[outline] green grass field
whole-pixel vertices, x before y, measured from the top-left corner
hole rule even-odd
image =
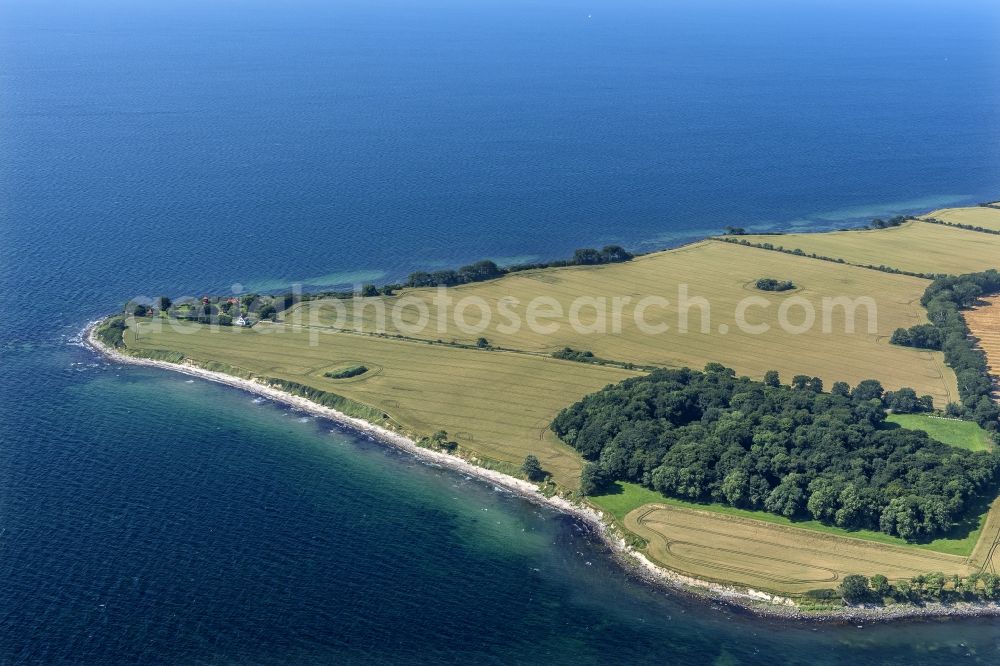
[[[632,299],[622,307],[621,331],[607,325],[604,333],[575,329],[566,316],[550,320],[559,327],[552,333],[533,332],[527,325],[513,331],[505,329],[507,321],[496,315],[484,332],[463,332],[450,316],[441,321],[433,304],[435,289],[407,289],[391,299],[367,299],[358,316],[367,331],[378,330],[377,306],[391,312],[395,304],[421,302],[430,315],[425,328],[414,333],[406,329],[420,318],[417,306],[409,305],[399,311],[405,315],[394,325],[391,316],[385,316],[385,330],[430,340],[439,339],[473,345],[480,334],[499,347],[546,354],[566,347],[593,352],[597,357],[645,365],[703,367],[706,362],[717,361],[758,379],[768,370],[777,369],[788,382],[796,373],[822,377],[828,384],[843,380],[853,384],[876,375],[887,387],[911,386],[920,394],[931,394],[940,407],[957,397],[954,373],[944,365],[941,354],[892,346],[887,341],[894,329],[927,321],[918,301],[928,281],[707,240],[678,249],[647,255],[622,264],[527,271],[496,280],[450,288],[448,293],[455,302],[467,297],[487,304],[496,313],[501,299],[514,298],[522,305],[518,312],[525,321],[527,303],[538,297],[552,299],[567,315],[578,296],[603,298],[609,315],[614,297]],[[351,302],[346,302],[347,316],[337,322],[333,301],[309,301],[285,313],[283,320],[309,326],[355,327]],[[805,299],[817,315],[815,325],[803,334],[781,329],[778,313],[788,298]],[[861,306],[853,318],[855,330],[849,332],[843,308],[828,308],[827,329],[823,327],[824,298],[872,298],[875,332],[868,332],[869,311]],[[644,316],[650,323],[665,323],[671,329],[657,333],[644,332],[635,320],[635,305],[646,296],[663,296],[671,304],[649,308]],[[682,333],[678,290],[683,285],[690,299],[701,298],[708,302],[707,330],[702,332],[702,308],[688,307],[688,331]],[[762,292],[753,286],[761,276],[792,280],[798,288],[788,293]],[[736,320],[738,309],[747,298],[762,299],[744,315],[748,324],[766,324],[771,330],[758,334],[742,330]],[[594,307],[581,310],[581,324],[596,322]],[[797,308],[787,316],[790,323],[802,322],[803,312]],[[478,323],[477,309],[470,307],[468,321]]]
[[[575,488],[581,467],[580,457],[547,428],[557,412],[585,395],[637,373],[525,354],[478,350],[468,350],[347,333],[320,334],[313,345],[307,332],[263,323],[251,329],[228,328],[214,329],[198,324],[180,324],[177,329],[162,321],[142,322],[138,342],[131,328],[124,337],[129,348],[163,356],[180,350],[186,358],[205,366],[223,362],[242,376],[253,375],[293,381],[334,393],[390,415],[406,432],[423,437],[444,428],[464,449],[518,466],[529,452],[539,457],[543,467],[559,484]],[[365,374],[347,379],[330,379],[324,374],[360,364],[369,368]]]
[[[887,421],[907,429],[923,431],[933,438],[948,445],[972,451],[988,451],[992,446],[989,434],[977,424],[973,422],[922,414],[893,414],[888,416]]]
[[[985,207],[968,207],[966,208],[950,208],[937,210],[920,217],[925,218],[934,218],[952,224],[961,224],[975,226],[993,230],[1000,231],[1000,209]]]
[[[917,273],[935,273],[960,274],[1000,267],[1000,236],[922,222],[909,222],[899,227],[877,230],[769,235],[749,235],[741,238],[754,243],[770,243],[790,250],[799,249],[806,253],[841,259],[854,265],[886,266]]]
[[[689,502],[666,496],[637,484],[618,481],[615,485],[616,492],[588,498],[591,502],[599,508],[610,513],[620,522],[633,510],[648,504],[660,504],[755,520],[770,524],[794,527],[821,533],[870,541],[875,543],[916,548],[953,555],[969,556],[975,547],[990,507],[983,507],[968,523],[957,528],[950,537],[936,539],[927,543],[911,544],[902,539],[871,530],[846,530],[811,520],[792,520],[769,512],[746,510],[720,504],[706,504]]]

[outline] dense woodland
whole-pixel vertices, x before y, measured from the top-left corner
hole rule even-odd
[[[960,310],[974,306],[982,296],[1000,292],[1000,271],[990,270],[985,272],[937,278],[927,289],[920,302],[927,310],[930,323],[915,326],[908,329],[897,329],[890,340],[893,344],[944,351],[945,361],[956,373],[961,402],[947,407],[951,414],[970,418],[989,431],[997,431],[1000,410],[990,397],[993,387],[985,354],[975,346]]]
[[[796,377],[793,387],[782,385],[773,371],[761,382],[736,377],[734,371],[711,363],[703,373],[689,369],[661,370],[605,388],[562,411],[551,425],[553,431],[590,461],[583,475],[583,491],[590,495],[612,480],[635,481],[666,495],[701,502],[711,501],[793,517],[810,518],[849,529],[873,529],[909,540],[924,540],[945,533],[959,521],[976,498],[993,494],[1000,462],[997,454],[960,451],[931,439],[925,433],[890,427],[885,421],[885,401],[896,399],[901,391],[887,396],[878,381],[867,380],[852,388],[839,382],[824,394],[819,378]]]

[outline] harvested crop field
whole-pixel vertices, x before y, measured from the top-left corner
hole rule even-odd
[[[406,431],[425,437],[442,428],[464,448],[518,466],[529,452],[535,454],[557,482],[570,487],[576,486],[582,463],[577,453],[560,441],[547,427],[560,409],[590,393],[637,373],[523,354],[463,349],[346,333],[324,334],[311,341],[309,332],[265,324],[249,329],[229,328],[215,329],[197,324],[172,325],[155,321],[141,323],[138,342],[131,328],[125,339],[129,348],[147,352],[182,352],[184,357],[202,365],[214,362],[229,365],[240,373],[289,380],[334,393],[386,413]],[[348,366],[364,365],[371,370],[360,376],[339,380],[326,377],[325,373]]]
[[[970,562],[979,570],[996,574],[1000,573],[1000,497],[994,501],[988,514],[980,537],[970,558]]]
[[[494,314],[484,331],[461,330],[454,320],[454,304],[445,317],[438,316],[436,289],[408,289],[390,298],[365,299],[355,312],[352,302],[308,301],[283,314],[283,320],[300,326],[378,329],[423,339],[474,344],[480,335],[501,348],[547,354],[568,347],[592,352],[596,357],[644,365],[702,367],[708,362],[719,362],[758,379],[769,369],[777,369],[788,382],[796,373],[822,377],[828,386],[835,381],[857,382],[875,376],[891,389],[909,385],[920,394],[931,394],[939,406],[956,398],[955,378],[940,354],[888,345],[892,330],[927,321],[919,300],[928,284],[926,280],[714,241],[706,241],[640,257],[627,263],[524,271],[500,279],[449,288],[446,293],[456,304],[464,300],[481,303]],[[564,314],[543,321],[556,327],[551,331],[534,330],[526,324],[527,303],[544,298]],[[594,305],[581,307],[578,328],[567,317],[581,297],[604,302],[604,328],[587,328],[601,320]],[[515,299],[522,325],[512,330],[498,313],[503,299]],[[787,292],[765,292],[754,287],[761,277],[792,281],[796,288]],[[670,327],[654,333],[637,324],[638,303],[649,296],[668,299],[641,311],[647,324]],[[850,317],[842,306],[825,307],[825,299],[870,299],[873,310],[859,305]],[[621,329],[615,329],[613,315],[615,298],[629,299],[621,308]],[[806,321],[806,305],[814,311],[815,323],[805,331],[793,329]],[[466,321],[476,325],[480,322],[478,306],[468,308]],[[395,322],[389,313],[380,321],[378,307],[390,313],[398,305],[401,318]],[[429,314],[424,327],[418,328],[421,308]],[[739,325],[741,303],[751,303],[742,313],[746,328]],[[785,306],[789,328],[783,327],[780,314]],[[346,307],[346,315],[338,320],[335,307]],[[690,306],[683,308],[681,290],[685,290]],[[758,324],[769,327],[765,333],[754,329]],[[689,314],[684,330],[682,310]]]
[[[632,511],[625,518],[625,527],[648,541],[646,554],[657,562],[675,571],[703,579],[737,584],[782,594],[799,595],[812,590],[837,587],[844,576],[852,573],[883,574],[891,580],[908,579],[916,575],[939,571],[948,574],[967,575],[979,568],[963,557],[919,549],[881,544],[724,515],[652,503]]]
[[[949,208],[937,210],[920,217],[923,218],[933,218],[951,224],[964,224],[991,230],[1000,231],[1000,208],[980,206],[981,207]]]
[[[979,341],[979,345],[986,354],[991,373],[995,381],[1000,386],[1000,296],[992,296],[984,299],[984,305],[964,312],[964,316],[971,332]]]
[[[851,264],[862,266],[886,266],[914,273],[937,274],[960,274],[1000,267],[1000,236],[918,221],[914,221],[889,229],[769,235],[748,235],[740,238],[756,244],[768,243],[790,250],[801,249],[804,253],[844,260]]]

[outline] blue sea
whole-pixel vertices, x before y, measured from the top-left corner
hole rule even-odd
[[[761,230],[837,228],[868,219],[1000,198],[1000,7],[993,2],[562,0],[257,1],[3,0],[0,4],[0,525],[0,663],[148,664],[313,663],[1000,664],[997,620],[921,621],[878,626],[776,622],[647,586],[627,575],[579,524],[472,479],[424,464],[332,424],[253,396],[172,373],[109,364],[79,345],[79,329],[133,297],[348,286],[486,258],[509,262],[562,258],[578,247],[618,243],[638,251],[666,247],[735,225]]]

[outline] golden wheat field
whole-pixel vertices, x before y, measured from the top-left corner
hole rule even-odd
[[[410,433],[423,437],[443,428],[463,447],[489,457],[520,465],[527,453],[534,453],[557,482],[568,487],[576,486],[582,463],[578,455],[547,428],[560,409],[601,388],[635,374],[628,371],[528,355],[494,351],[470,350],[346,333],[318,335],[313,345],[308,331],[263,324],[252,329],[212,328],[196,324],[172,324],[155,320],[140,324],[138,342],[132,331],[125,339],[130,349],[179,351],[196,363],[221,362],[258,376],[291,380],[334,393],[385,412]],[[339,380],[326,378],[323,373],[354,365],[364,365],[370,370],[362,376]]]
[[[853,383],[875,376],[888,387],[910,386],[922,394],[931,394],[940,407],[956,397],[955,378],[940,354],[890,346],[887,340],[894,329],[927,321],[918,300],[928,284],[926,280],[715,241],[704,242],[643,256],[625,264],[533,270],[446,290],[454,304],[447,310],[435,307],[436,289],[408,289],[393,297],[365,299],[359,307],[349,302],[308,301],[285,313],[283,321],[294,326],[355,328],[359,321],[365,331],[384,330],[421,339],[473,343],[481,336],[500,348],[547,354],[566,347],[593,352],[597,357],[643,365],[700,367],[713,360],[757,378],[770,369],[777,369],[787,381],[797,374],[820,376],[829,384],[841,380]],[[527,324],[528,305],[541,299],[563,315],[538,321],[554,330],[535,330]],[[453,312],[462,301],[473,304],[464,310],[463,322],[475,325],[483,322],[477,302],[494,314],[485,330],[459,328]],[[796,288],[788,292],[764,292],[755,287],[756,280],[763,277],[794,281]],[[842,306],[824,307],[824,299],[870,299],[871,310],[861,304],[850,317]],[[520,305],[511,307],[522,322],[519,328],[509,328],[510,319],[495,315],[511,298]],[[813,326],[804,331],[794,328],[806,323],[807,307],[816,315]],[[751,328],[741,329],[736,318],[742,303],[750,303],[742,318]],[[669,330],[652,332],[637,323],[637,310],[644,325],[667,325]],[[651,296],[667,299],[669,304],[640,305]],[[689,308],[682,307],[681,289],[686,289]],[[620,317],[614,317],[615,299],[621,299]],[[687,331],[681,330],[685,308],[687,313]],[[575,302],[579,305],[575,320],[571,317]],[[422,310],[429,315],[421,328]],[[751,327],[768,326],[766,333]],[[345,307],[342,317],[334,307]]]
[[[970,225],[1000,231],[1000,208],[984,207],[950,208],[940,209],[919,217],[937,219],[948,223]]]
[[[970,562],[977,570],[990,572],[995,574],[1000,573],[1000,498],[997,498],[991,506],[980,536],[970,557]]]
[[[960,274],[1000,267],[1000,236],[917,221],[912,221],[895,228],[875,230],[769,235],[749,235],[742,238],[754,243],[770,243],[790,250],[801,249],[804,253],[840,259],[852,264],[868,266],[887,266],[910,272],[932,274]]]
[[[629,513],[624,520],[625,527],[648,541],[646,553],[655,561],[673,570],[702,579],[736,584],[777,593],[796,595],[812,590],[837,587],[844,575],[862,572],[867,575],[882,574],[891,580],[908,579],[916,575],[937,571],[949,574],[967,575],[981,568],[965,557],[844,537],[738,517],[660,504],[647,504]]]
[[[995,296],[984,299],[985,304],[965,312],[964,316],[972,334],[978,339],[979,345],[986,354],[991,373],[995,380],[1000,386],[1000,296]]]

